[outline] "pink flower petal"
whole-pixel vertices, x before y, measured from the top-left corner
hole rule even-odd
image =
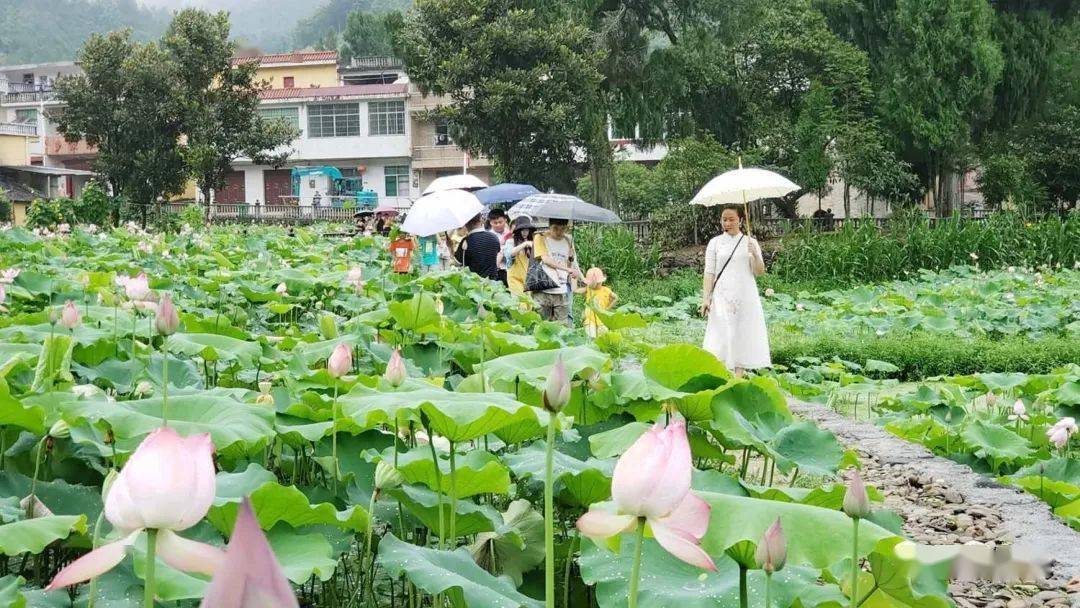
[[[677,418],[661,432],[661,439],[665,447],[656,483],[642,504],[643,514],[648,517],[661,517],[673,511],[683,500],[690,488],[692,468],[691,454],[684,420]]]
[[[714,571],[717,569],[712,559],[695,541],[692,537],[674,528],[668,527],[656,521],[649,521],[654,537],[662,547],[674,556],[692,565],[705,569]]]
[[[245,500],[240,508],[223,564],[211,582],[201,604],[201,608],[298,608],[298,603],[294,593],[254,516],[249,501]]]
[[[688,492],[681,503],[669,514],[663,517],[650,520],[659,522],[665,527],[674,529],[698,541],[704,536],[708,527],[711,508],[709,504],[692,492]]]
[[[163,529],[158,532],[157,555],[167,564],[181,571],[213,575],[224,561],[225,553],[219,548],[199,542],[186,539],[167,529]]]
[[[577,527],[582,534],[590,538],[600,540],[614,536],[632,527],[637,518],[631,515],[618,515],[599,509],[592,509],[581,516],[577,522]]]
[[[126,523],[134,520],[134,513],[144,527],[159,529],[184,530],[194,525],[204,517],[212,503],[215,492],[215,481],[212,455],[213,447],[209,434],[181,437],[175,430],[166,427],[154,431],[144,439],[120,473],[106,500],[106,517],[115,525],[119,525],[117,519]]]
[[[644,515],[644,504],[649,495],[661,481],[660,474],[665,454],[659,426],[655,426],[644,434],[619,458],[614,469],[612,483],[612,498],[621,512],[636,515]]]
[[[90,552],[71,563],[59,572],[46,588],[46,592],[79,583],[101,575],[115,567],[124,559],[128,547],[133,544],[141,530],[137,530],[117,541],[102,546]]]

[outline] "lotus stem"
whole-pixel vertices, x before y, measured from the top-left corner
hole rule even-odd
[[[456,477],[456,462],[455,458],[456,452],[456,448],[455,443],[451,441],[450,446],[449,462],[450,468],[450,497],[451,503],[450,536],[453,546],[456,542],[456,514],[457,500]]]
[[[366,532],[364,556],[368,558],[370,563],[369,572],[373,572],[375,557],[371,550],[371,541],[374,522],[374,511],[378,489],[373,487],[372,495],[369,504],[368,512],[369,516],[368,527]],[[374,598],[373,584],[372,577],[365,577],[365,583],[368,589],[369,597]],[[361,568],[365,560],[361,559]],[[376,605],[373,600],[372,605]]]
[[[855,608],[859,605],[858,598],[858,576],[859,572],[858,549],[858,542],[859,518],[853,518],[853,540],[851,573],[852,577],[850,603],[851,608]]]
[[[547,608],[555,608],[555,568],[554,535],[553,492],[553,459],[555,435],[557,421],[555,413],[549,413],[545,460],[544,495],[545,551],[545,601]],[[636,578],[631,579],[631,607],[636,606]]]
[[[147,530],[147,543],[146,564],[144,588],[144,608],[154,608],[155,586],[156,547],[157,533],[157,529],[152,528]]]
[[[163,341],[162,346],[163,367],[162,374],[162,394],[163,398],[162,409],[162,427],[168,427],[168,371],[167,350]]]
[[[337,379],[334,380],[334,393],[332,405],[332,417],[333,421],[332,428],[332,457],[334,468],[334,492],[336,495],[338,488],[338,481],[340,477],[340,469],[337,454],[338,396],[338,386]]]
[[[48,434],[37,443],[37,449],[34,460],[34,472],[32,480],[29,504],[27,508],[27,517],[31,519],[34,500],[36,493],[36,487],[39,475],[42,453]]]
[[[439,543],[438,545],[440,550],[444,548],[444,525],[443,506],[441,486],[441,471],[439,465],[439,461],[434,444],[434,435],[430,426],[425,416],[422,416],[422,423],[428,436],[428,443],[433,461],[436,480],[436,489],[437,503],[439,522]],[[451,516],[456,516],[456,513],[452,513]]]
[[[643,549],[645,522],[639,518],[636,528],[634,558],[629,583],[628,604],[629,608],[636,608],[637,604],[640,573],[641,560]]]
[[[739,596],[740,608],[747,608],[748,606],[747,568],[740,564],[739,567]]]
[[[766,570],[765,602],[765,608],[771,608],[770,598],[771,592],[771,583],[772,573]]]

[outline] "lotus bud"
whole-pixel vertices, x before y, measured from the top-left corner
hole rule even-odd
[[[335,378],[339,378],[352,370],[352,352],[350,347],[344,343],[339,343],[334,349],[328,360],[327,369],[330,375]]]
[[[783,532],[780,517],[768,528],[755,553],[755,559],[759,568],[770,574],[781,570],[784,566],[786,559],[786,538]]]
[[[58,321],[60,317],[60,314],[58,310],[52,307],[48,312],[48,319],[50,324],[55,325]]]
[[[566,369],[560,355],[556,360],[548,377],[543,394],[543,400],[544,406],[549,412],[556,413],[562,410],[570,400],[570,380],[567,374]]]
[[[854,519],[863,519],[870,515],[871,511],[869,497],[865,486],[857,469],[852,469],[852,475],[843,500],[843,512]]]
[[[375,475],[375,487],[377,491],[396,487],[405,482],[404,475],[390,463],[384,460],[380,460],[376,466]]]
[[[272,382],[266,381],[260,381],[258,384],[259,391],[263,394],[269,394],[272,387]]]
[[[67,422],[61,419],[52,425],[48,433],[50,437],[61,439],[70,437],[71,431],[70,427]]]
[[[985,400],[988,407],[992,407],[996,404],[998,397],[994,392],[990,391],[986,395]]]
[[[1011,421],[1016,421],[1018,420],[1027,421],[1029,418],[1026,411],[1026,407],[1024,403],[1021,399],[1017,399],[1013,406],[1013,414],[1007,417]]]
[[[436,309],[440,316],[444,314],[444,304],[441,297],[437,297],[435,303]]]
[[[399,350],[395,349],[392,354],[385,371],[384,378],[390,385],[396,388],[402,385],[407,378],[407,370],[405,366],[404,361],[400,354]]]
[[[72,330],[79,325],[79,319],[80,317],[78,309],[71,300],[67,300],[62,310],[60,318],[60,322],[62,326],[69,330]]]
[[[165,293],[162,297],[157,309],[155,320],[155,327],[158,333],[163,336],[168,336],[174,334],[178,330],[179,324],[178,313],[171,299],[171,294]]]
[[[135,396],[139,396],[139,397],[148,395],[153,392],[153,386],[149,381],[145,381],[145,380],[138,383],[134,391]]]

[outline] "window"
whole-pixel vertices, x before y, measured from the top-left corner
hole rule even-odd
[[[616,140],[631,140],[636,139],[636,125],[628,125],[630,126],[623,125],[621,126],[613,122],[611,131],[612,135],[611,139]]]
[[[451,145],[453,141],[450,135],[448,120],[440,119],[435,124],[435,145],[440,146]]]
[[[300,126],[299,119],[299,108],[295,107],[267,107],[257,109],[260,115],[265,121],[277,120],[281,120],[295,129],[299,130]]]
[[[30,124],[37,124],[38,116],[38,109],[17,109],[15,112],[15,123]]]
[[[29,85],[33,85],[35,81],[33,73],[26,73],[22,75],[22,80],[23,84]]]
[[[405,112],[404,101],[381,101],[368,103],[369,123],[369,135],[403,135],[405,131]]]
[[[359,103],[338,103],[334,104],[313,105],[308,107],[308,135],[313,138],[322,137],[351,137],[360,135],[360,120]]]
[[[284,76],[283,79],[283,88],[295,88],[295,78],[292,76]]]
[[[385,184],[385,196],[404,197],[409,196],[409,166],[388,166],[384,168]]]

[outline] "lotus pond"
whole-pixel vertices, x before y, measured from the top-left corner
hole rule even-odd
[[[846,486],[841,473],[859,463],[831,434],[791,415],[782,387],[795,387],[785,376],[737,379],[696,345],[638,345],[631,333],[645,321],[630,311],[607,316],[613,331],[592,343],[581,332],[542,321],[508,293],[461,272],[401,276],[390,272],[384,241],[327,239],[308,229],[211,229],[152,236],[130,227],[94,234],[78,229],[63,238],[40,238],[17,229],[1,232],[0,406],[0,604],[7,606],[197,606],[207,591],[211,567],[176,558],[196,544],[224,547],[248,504],[301,606],[500,607],[533,606],[948,606],[943,569],[905,560],[898,517],[860,503],[857,476]],[[163,429],[186,440],[207,435],[213,447],[213,485],[138,500],[141,485],[169,484],[172,470],[189,464],[157,460],[163,480],[149,480],[144,458]],[[984,411],[981,433],[1014,437],[1002,450],[986,454],[1002,473],[1017,473],[1049,450],[1034,436],[1005,426],[994,411]],[[1045,394],[1075,394],[1075,369],[1069,381],[1031,378],[998,391],[1063,407]],[[147,520],[153,502],[170,508],[205,499],[207,507],[171,526]],[[79,557],[96,547],[111,552],[110,568],[96,569],[92,581],[73,585]],[[1028,331],[1062,331],[1077,324],[1074,315],[1008,322]],[[955,423],[981,416],[947,401]],[[937,401],[926,409],[934,430],[946,425]],[[1004,459],[1017,442],[1031,443],[1021,459]],[[176,324],[162,317],[167,301],[176,306]],[[970,389],[984,394],[987,384],[973,378]],[[980,290],[972,276],[960,291]],[[1027,298],[1017,278],[1016,298]]]

